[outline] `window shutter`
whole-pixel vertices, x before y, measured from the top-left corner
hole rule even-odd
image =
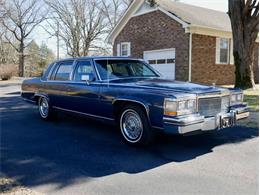
[[[230,64],[234,64],[234,60],[233,51],[233,39],[231,39],[230,42]]]
[[[220,64],[220,38],[218,37],[216,37],[216,57],[215,55],[216,60],[215,58],[216,64]]]
[[[120,44],[117,44],[117,56],[121,56],[121,55],[120,46],[121,48]]]
[[[129,41],[127,44],[127,49],[128,47],[127,51],[128,49],[128,55],[126,56],[131,56],[131,43]]]

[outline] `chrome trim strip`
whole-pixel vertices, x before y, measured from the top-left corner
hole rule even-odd
[[[199,123],[203,123],[204,121],[204,117],[198,117],[184,118],[184,120],[180,119],[176,119],[167,117],[163,117],[163,120],[165,124],[181,125],[190,125]]]
[[[128,101],[138,103],[144,106],[145,109],[147,113],[148,118],[149,116],[149,108],[143,103],[139,101],[125,98],[117,98],[119,99],[114,99],[112,102],[113,105],[116,101]]]
[[[244,112],[242,113],[236,114],[236,119],[239,120],[246,118],[250,116],[250,113],[248,112]]]
[[[230,94],[230,92],[228,91],[226,92],[215,93],[209,94],[198,94],[198,99],[209,98],[221,97],[225,96],[229,96]]]
[[[65,81],[51,80],[46,80],[48,81],[41,80],[41,82],[46,82],[61,83],[76,84],[86,84],[87,86],[87,82],[83,81],[72,81],[74,80],[70,81],[72,80]],[[98,84],[96,85],[102,84],[96,81],[92,81],[94,82],[90,82],[90,86],[92,84]]]
[[[67,109],[62,108],[54,106],[53,107],[53,108],[69,112],[73,112],[74,113],[83,115],[96,118],[104,119],[114,121],[114,119],[106,117],[95,115],[81,112]]]
[[[22,98],[23,100],[31,103],[36,103],[36,101],[25,98]]]
[[[163,127],[153,126],[151,127],[153,128],[163,130],[165,129]]]

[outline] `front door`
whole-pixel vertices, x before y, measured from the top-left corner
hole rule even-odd
[[[69,84],[67,93],[70,100],[70,109],[74,111],[86,114],[97,115],[99,115],[99,109],[100,105],[99,100],[99,95],[100,85],[97,80],[91,61],[92,60],[78,60],[76,63],[74,73],[72,77],[72,82]]]

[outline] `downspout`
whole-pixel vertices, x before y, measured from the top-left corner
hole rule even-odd
[[[192,67],[192,34],[190,31],[189,42],[189,76],[188,81],[191,82],[191,77],[192,69],[191,65]]]

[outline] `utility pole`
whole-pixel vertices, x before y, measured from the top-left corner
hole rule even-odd
[[[59,50],[60,46],[59,43],[59,23],[57,20],[57,30],[56,34],[57,42],[57,59],[58,61],[60,57],[59,56]]]

